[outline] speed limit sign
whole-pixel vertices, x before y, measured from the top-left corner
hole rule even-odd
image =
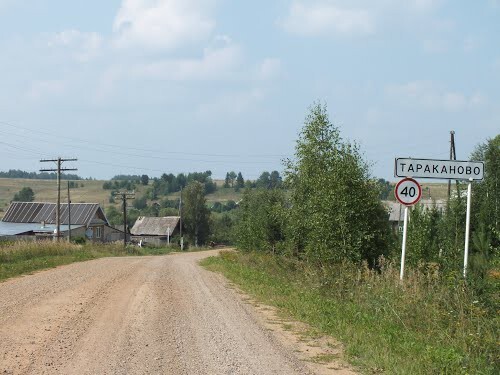
[[[395,196],[398,201],[402,204],[407,206],[411,206],[415,204],[420,200],[422,195],[422,191],[421,187],[417,181],[411,178],[405,178],[397,183],[395,190]]]

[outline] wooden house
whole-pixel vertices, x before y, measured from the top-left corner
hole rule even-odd
[[[26,202],[12,202],[9,207],[0,224],[0,238],[15,239],[24,239],[29,240],[54,237],[56,233],[56,203]],[[93,242],[110,242],[123,240],[124,232],[111,227],[101,207],[96,203],[71,203],[71,205],[65,204],[61,204],[60,209],[60,237],[68,237],[70,229],[72,238],[81,237]]]
[[[156,246],[162,246],[171,243],[171,238],[179,233],[180,225],[180,217],[176,216],[172,216],[168,217],[139,217],[130,231],[132,241],[137,242],[152,244]]]

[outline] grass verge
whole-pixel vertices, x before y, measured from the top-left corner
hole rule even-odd
[[[399,283],[397,269],[388,266],[380,273],[349,265],[327,269],[318,269],[290,259],[257,253],[222,252],[221,256],[206,259],[201,263],[208,269],[222,273],[246,292],[264,303],[275,306],[291,317],[309,324],[321,332],[335,337],[345,345],[347,359],[368,373],[409,374],[497,374],[499,369],[498,333],[500,329],[498,313],[498,299],[488,306],[477,300],[473,293],[462,283],[440,277],[436,270],[410,270],[404,284]]]
[[[142,255],[165,255],[175,250],[172,248],[149,248],[129,247],[125,248],[120,244],[89,244],[81,245],[64,242],[59,243],[55,242],[44,241],[42,242],[17,242],[0,244],[0,281],[17,276],[30,273],[39,270],[56,267],[62,265],[104,257]]]

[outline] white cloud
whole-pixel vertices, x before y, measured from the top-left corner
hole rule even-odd
[[[204,48],[203,55],[199,58],[184,58],[159,60],[154,62],[139,64],[132,68],[131,72],[132,76],[142,78],[152,78],[177,81],[208,80],[216,80],[230,77],[241,63],[243,59],[241,50],[239,46],[231,43],[222,47],[214,48]]]
[[[385,31],[391,33],[395,31],[399,33],[403,31],[426,35],[437,33],[447,32],[455,26],[448,20],[436,16],[436,11],[443,4],[444,0],[380,0],[376,1],[368,0],[290,0],[290,4],[286,15],[277,21],[278,25],[288,32],[293,34],[307,36],[358,35],[368,35]],[[426,39],[430,39],[427,35]]]
[[[337,34],[347,35],[354,34],[369,34],[374,32],[375,24],[372,14],[366,10],[352,8],[340,7],[329,1],[324,1],[308,2],[301,0],[297,0],[292,3],[288,14],[285,19],[278,23],[287,31],[294,34],[309,36],[319,36]]]
[[[145,47],[157,49],[170,49],[180,46],[184,43],[207,39],[215,28],[215,22],[210,15],[213,1],[207,0],[123,0],[121,7],[114,21],[113,28],[115,35],[115,44],[119,47]]]
[[[387,86],[385,92],[392,100],[406,106],[430,110],[440,110],[450,112],[455,112],[474,109],[482,107],[487,101],[487,97],[481,93],[477,92],[468,95],[460,92],[452,91],[446,89],[431,81],[415,81],[404,84]]]
[[[103,43],[103,38],[98,33],[92,32],[87,33],[72,29],[53,34],[48,37],[47,46],[53,49],[59,49],[68,50],[73,58],[79,61],[84,62],[91,60],[98,55]]]

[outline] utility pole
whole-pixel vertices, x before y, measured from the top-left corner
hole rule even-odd
[[[124,247],[126,246],[127,240],[127,200],[135,199],[135,192],[133,191],[131,192],[121,192],[115,193],[115,196],[119,196],[122,201],[123,213],[123,219],[124,243]]]
[[[68,181],[67,191],[68,207],[68,242],[71,242],[71,208],[70,189],[70,181]]]
[[[454,137],[455,133],[454,131],[450,131],[450,160],[456,160],[455,140]],[[450,199],[451,195],[451,180],[448,180],[448,200]]]
[[[181,251],[183,251],[183,244],[182,225],[182,190],[183,190],[181,185],[180,193],[179,210],[179,215],[180,219],[179,223],[180,243]]]
[[[40,172],[57,172],[57,194],[56,217],[56,236],[58,242],[60,238],[60,212],[61,180],[61,172],[66,171],[76,171],[76,168],[61,168],[63,162],[68,161],[77,161],[77,159],[64,159],[60,157],[56,159],[43,159],[39,162],[56,162],[57,168],[55,169],[40,169]]]

